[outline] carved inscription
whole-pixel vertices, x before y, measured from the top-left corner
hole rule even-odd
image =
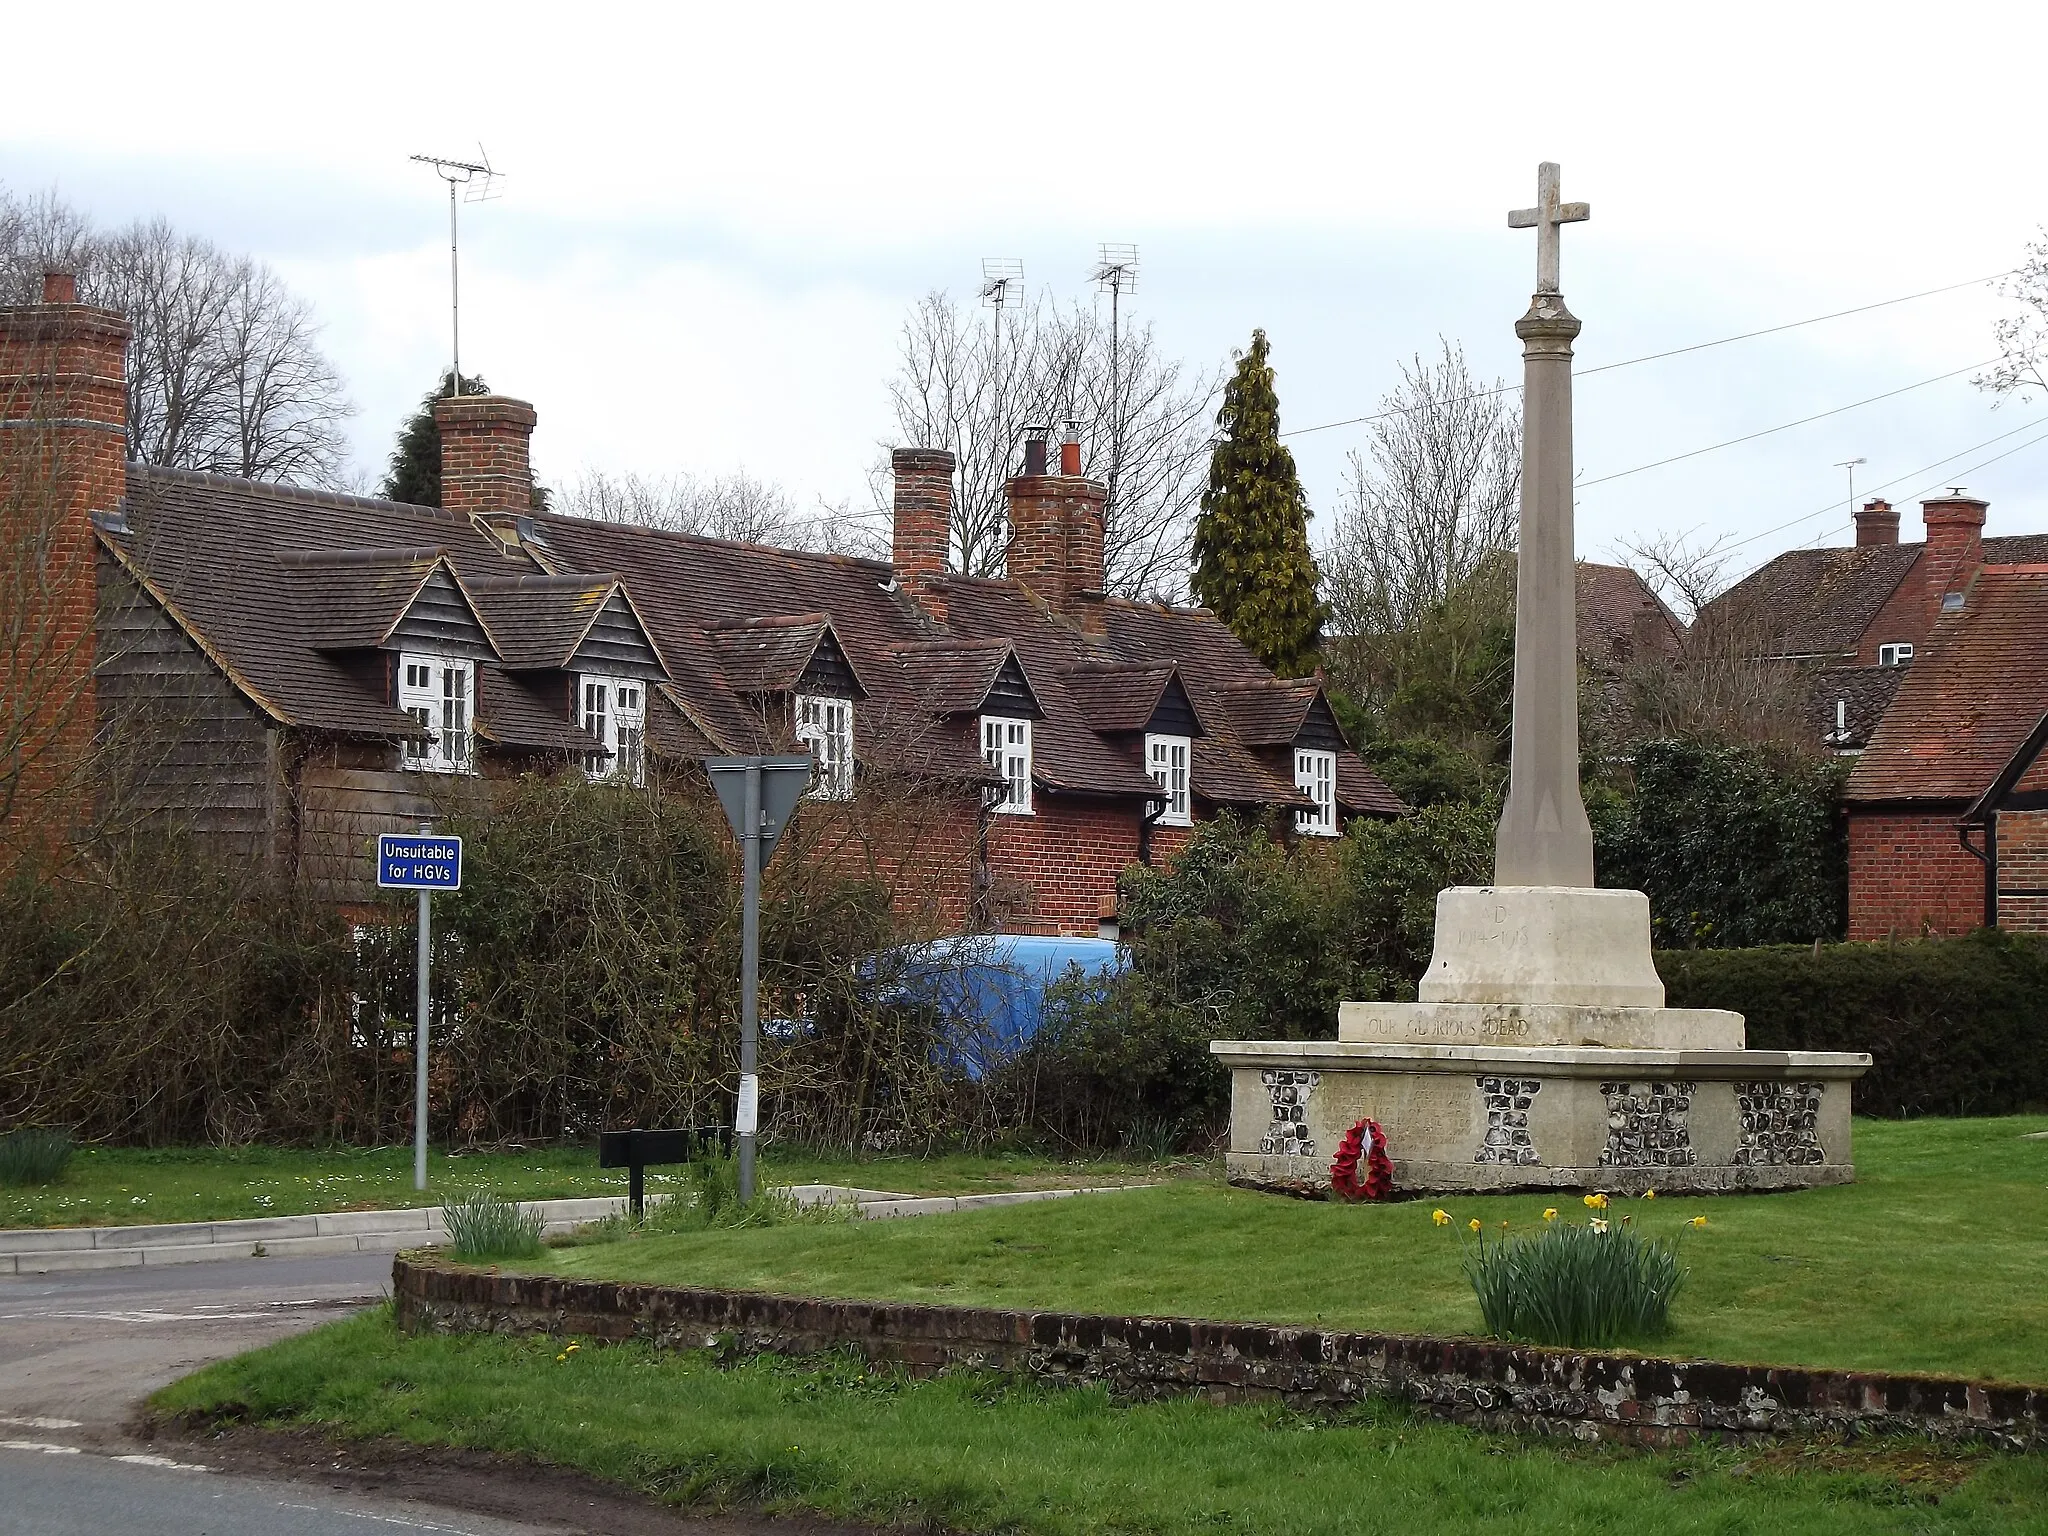
[[[1619,1081],[1600,1084],[1607,1103],[1608,1141],[1599,1158],[1600,1165],[1627,1168],[1690,1167],[1698,1160],[1690,1140],[1689,1113],[1696,1085],[1692,1082],[1652,1082],[1641,1084]]]
[[[1305,1120],[1310,1097],[1320,1080],[1320,1073],[1312,1070],[1267,1068],[1261,1071],[1261,1080],[1271,1099],[1272,1117],[1266,1133],[1261,1137],[1260,1150],[1263,1155],[1315,1157],[1316,1148]]]
[[[1477,1082],[1485,1104],[1486,1128],[1482,1145],[1474,1162],[1519,1165],[1534,1165],[1540,1162],[1528,1128],[1528,1116],[1535,1096],[1543,1086],[1539,1079],[1489,1076],[1478,1077]]]
[[[1739,1119],[1739,1138],[1733,1160],[1736,1165],[1765,1166],[1818,1166],[1826,1160],[1816,1129],[1826,1084],[1818,1081],[1738,1081],[1734,1083]]]

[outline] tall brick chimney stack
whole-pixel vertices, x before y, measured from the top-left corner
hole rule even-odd
[[[893,499],[892,565],[896,579],[929,614],[943,622],[946,616],[944,592],[939,582],[949,570],[950,530],[956,457],[950,450],[929,448],[899,448],[892,451]]]
[[[1104,517],[1107,487],[1083,475],[1078,423],[1069,423],[1060,446],[1059,474],[1047,473],[1049,428],[1038,426],[1026,428],[1023,473],[1007,482],[1011,535],[1006,557],[1007,573],[1089,633],[1102,633],[1105,570]]]
[[[1854,513],[1857,546],[1897,545],[1900,521],[1898,511],[1887,501],[1881,498],[1872,498]]]
[[[1945,594],[1966,588],[1982,563],[1982,532],[1988,503],[1954,486],[1945,497],[1923,500],[1922,509],[1926,535],[1922,591],[1927,595],[1931,624]]]
[[[9,733],[0,769],[15,785],[13,816],[60,836],[86,801],[78,773],[90,753],[95,728],[96,558],[95,516],[117,521],[126,492],[127,405],[124,364],[131,326],[120,313],[79,304],[73,274],[54,270],[43,275],[43,303],[0,308],[0,522],[8,531],[0,561],[15,568],[0,576],[11,589],[37,594],[19,609],[0,650],[0,695],[25,710],[24,728]]]
[[[530,462],[530,438],[538,417],[532,404],[495,394],[443,398],[434,405],[434,416],[441,438],[442,506],[496,527],[511,517],[530,515],[533,505],[533,486]]]

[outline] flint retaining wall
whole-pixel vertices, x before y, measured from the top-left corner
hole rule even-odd
[[[1302,1407],[1334,1407],[1374,1397],[1404,1400],[1437,1417],[1494,1429],[1672,1446],[1704,1438],[1887,1432],[1987,1441],[2012,1449],[2048,1449],[2048,1389],[1992,1385],[1947,1378],[1737,1365],[1513,1346],[1486,1341],[1410,1337],[1251,1324],[812,1299],[754,1293],[502,1273],[404,1257],[393,1266],[398,1325],[409,1331],[539,1333],[675,1349],[715,1348],[794,1355],[848,1348],[924,1375],[953,1367],[997,1370],[1070,1385],[1100,1383],[1128,1397],[1197,1393],[1215,1400],[1277,1399]]]

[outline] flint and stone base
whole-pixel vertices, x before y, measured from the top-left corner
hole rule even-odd
[[[1232,1120],[1227,1166],[1232,1182],[1304,1194],[1329,1189],[1331,1162],[1345,1133],[1362,1117],[1380,1123],[1399,1193],[1507,1190],[1733,1192],[1852,1182],[1849,1090],[1871,1064],[1867,1054],[1748,1051],[1742,1015],[1722,1010],[1669,1009],[1651,956],[1648,901],[1640,892],[1544,887],[1455,888],[1439,893],[1435,952],[1414,1004],[1344,1002],[1336,1042],[1217,1041],[1210,1048],[1232,1072]]]
[[[1618,1050],[1598,1047],[1494,1048],[1336,1042],[1218,1041],[1210,1047],[1232,1072],[1232,1122],[1227,1167],[1231,1182],[1300,1194],[1328,1190],[1331,1161],[1344,1134],[1361,1117],[1379,1122],[1394,1166],[1396,1193],[1518,1190],[1708,1192],[1782,1189],[1851,1182],[1849,1084],[1868,1067],[1868,1057],[1844,1053]]]

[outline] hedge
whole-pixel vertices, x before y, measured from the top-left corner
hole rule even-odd
[[[1873,1068],[1853,1089],[1858,1113],[1888,1116],[2005,1114],[2048,1107],[2048,940],[1982,929],[1967,937],[1916,941],[1657,952],[1656,960],[1672,1007],[1717,1007],[1743,1012],[1751,1049],[1863,1051],[1873,1055]]]

